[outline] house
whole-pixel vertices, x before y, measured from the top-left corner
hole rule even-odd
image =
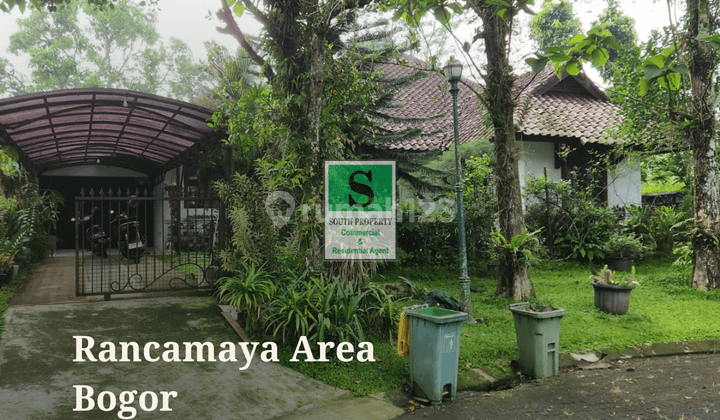
[[[597,197],[611,207],[641,204],[641,183],[639,162],[614,153],[615,146],[624,141],[613,136],[613,130],[618,130],[623,118],[618,107],[584,74],[573,76],[565,73],[559,79],[550,67],[538,74],[524,74],[517,79],[518,103],[515,112],[516,144],[520,153],[518,166],[521,187],[525,187],[530,177],[544,177],[546,169],[548,178],[557,182],[575,175],[575,179],[595,180],[598,186]],[[415,139],[390,145],[394,149],[412,151],[447,150],[454,144],[452,99],[448,83],[442,74],[431,72],[427,76],[398,91],[394,100],[403,106],[387,111],[393,116],[403,118],[425,118],[444,113],[444,117],[413,124],[422,128],[424,135]],[[482,84],[464,78],[459,85],[458,100],[459,140],[461,144],[480,138],[492,139],[493,130],[474,91],[482,92]],[[413,71],[407,67],[394,64],[387,64],[382,66],[387,78],[399,78]],[[397,132],[410,124],[390,120],[382,127]],[[597,156],[609,157],[615,165],[609,170],[597,165]]]

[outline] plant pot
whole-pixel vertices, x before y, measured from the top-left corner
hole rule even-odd
[[[525,375],[537,378],[557,375],[559,367],[559,340],[560,322],[565,313],[564,309],[556,309],[546,312],[536,312],[527,310],[528,302],[510,304],[509,309],[513,314],[519,353],[519,369]]]
[[[10,282],[12,280],[14,272],[14,266],[11,266],[8,270],[2,273],[0,273],[0,286]]]
[[[616,257],[611,260],[614,272],[615,271],[630,272],[634,264],[634,257]]]
[[[594,281],[590,283],[594,288],[594,295],[595,307],[604,312],[619,315],[625,314],[629,308],[630,293],[637,286],[633,285],[626,286],[602,284]]]

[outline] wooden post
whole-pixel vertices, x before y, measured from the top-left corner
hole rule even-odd
[[[545,193],[546,215],[546,222],[548,235],[547,238],[549,252],[551,257],[555,256],[554,255],[554,243],[552,227],[551,220],[551,216],[549,196],[548,179],[548,174],[547,167],[544,167],[545,187]]]

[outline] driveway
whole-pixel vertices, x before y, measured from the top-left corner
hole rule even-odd
[[[5,315],[5,330],[0,341],[0,418],[9,420],[36,419],[98,419],[119,418],[120,392],[138,390],[132,405],[138,411],[136,419],[172,418],[177,419],[263,419],[280,418],[379,419],[396,417],[402,410],[378,398],[353,398],[349,392],[328,386],[273,362],[263,362],[259,359],[260,347],[247,370],[239,370],[245,363],[241,350],[236,349],[237,362],[147,362],[143,356],[141,362],[73,362],[76,352],[74,336],[91,336],[95,341],[94,356],[100,358],[100,342],[113,342],[117,347],[117,357],[121,358],[119,342],[138,342],[141,350],[146,342],[157,342],[161,347],[154,355],[162,355],[164,342],[179,343],[184,358],[183,342],[213,342],[218,356],[221,342],[238,342],[239,338],[223,317],[214,299],[206,297],[163,297],[159,298],[9,307]],[[95,399],[102,391],[110,391],[118,398],[115,410],[72,411],[76,406],[75,384],[93,387]],[[153,412],[140,411],[139,395],[151,390],[159,397],[158,406]],[[178,396],[167,400],[172,413],[159,411],[162,404],[160,391],[176,391]],[[104,397],[104,407],[109,408],[112,398],[107,392]],[[144,401],[146,409],[152,406],[152,396],[147,394]],[[126,411],[121,418],[130,418],[130,411]]]

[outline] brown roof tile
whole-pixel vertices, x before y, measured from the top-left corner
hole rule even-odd
[[[563,138],[577,138],[583,143],[596,143],[615,142],[607,136],[607,129],[617,128],[622,121],[622,117],[617,106],[610,103],[609,99],[585,75],[571,76],[564,74],[560,80],[555,75],[550,67],[533,77],[532,73],[521,75],[516,82],[516,90],[525,88],[519,98],[515,113],[515,123],[519,133],[530,135],[536,135]],[[427,76],[400,90],[395,95],[395,102],[403,106],[386,111],[392,116],[407,118],[427,118],[434,115],[445,114],[440,118],[412,124],[403,122],[386,122],[382,127],[393,132],[412,126],[423,128],[424,136],[412,140],[393,144],[390,148],[421,151],[438,149],[447,150],[453,143],[452,97],[449,91],[449,84],[441,74],[430,72]],[[459,141],[464,143],[477,138],[490,138],[493,133],[492,127],[485,121],[485,115],[478,99],[468,87],[461,84],[458,99]],[[390,79],[409,75],[413,69],[395,64],[385,64],[380,67]],[[476,82],[462,79],[479,92],[483,87]]]

